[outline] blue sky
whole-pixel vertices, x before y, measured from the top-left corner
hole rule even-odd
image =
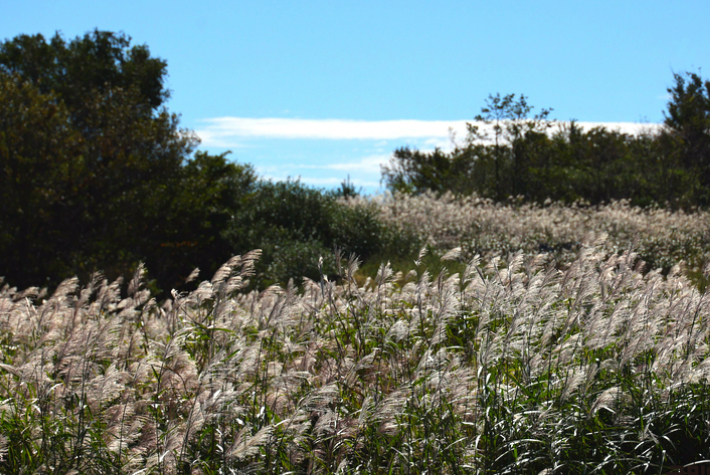
[[[710,67],[710,2],[704,1],[473,1],[208,1],[75,1],[5,0],[0,18],[0,38],[7,39],[22,33],[52,35],[59,30],[69,39],[96,28],[127,33],[135,44],[148,44],[152,54],[168,61],[169,110],[182,114],[181,124],[202,136],[202,149],[217,153],[231,149],[234,161],[252,163],[262,176],[277,179],[300,177],[304,183],[331,188],[347,177],[370,192],[379,187],[379,166],[400,146],[408,145],[423,149],[449,146],[448,127],[459,130],[478,113],[489,93],[524,93],[534,106],[554,109],[552,116],[559,120],[576,119],[583,122],[654,123],[662,121],[673,72],[698,71],[706,78]],[[630,131],[634,125],[617,125]]]

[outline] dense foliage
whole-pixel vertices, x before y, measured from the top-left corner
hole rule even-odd
[[[129,40],[121,35],[96,31],[67,43],[58,34],[47,43],[41,35],[21,36],[0,44],[0,172],[2,209],[0,253],[4,256],[2,273],[20,285],[49,280],[51,284],[77,273],[86,277],[100,266],[110,274],[122,273],[155,250],[157,244],[177,239],[175,229],[180,211],[176,204],[182,191],[184,162],[197,142],[192,135],[179,129],[177,117],[160,107],[169,94],[162,86],[166,70],[166,62],[150,58],[147,46],[129,48]]]
[[[195,266],[210,274],[228,257],[262,246],[265,255],[258,268],[260,285],[317,275],[318,255],[330,255],[335,247],[367,257],[382,253],[392,240],[369,209],[345,207],[337,202],[338,195],[312,190],[296,182],[274,184],[258,181],[251,167],[230,162],[226,155],[212,156],[204,152],[192,153],[197,143],[196,136],[178,127],[178,117],[163,106],[170,93],[163,87],[167,62],[150,56],[147,46],[132,46],[125,35],[96,31],[68,42],[57,34],[48,42],[40,35],[23,35],[0,44],[0,203],[0,274],[19,287],[41,283],[52,286],[75,274],[86,280],[94,271],[101,270],[111,278],[129,275],[141,261],[150,267],[153,291],[183,289],[185,280]]]
[[[377,206],[364,202],[349,206],[339,200],[340,194],[333,192],[322,192],[292,181],[275,183],[262,181],[258,183],[237,209],[223,232],[232,249],[244,252],[249,249],[260,248],[264,257],[256,264],[257,282],[261,288],[276,283],[285,283],[292,279],[299,285],[304,277],[316,280],[320,274],[319,259],[324,258],[322,265],[327,272],[332,273],[334,264],[332,257],[334,251],[338,250],[347,255],[354,254],[368,260],[392,257],[408,256],[416,252],[419,241],[406,231],[384,226],[380,220]]]
[[[486,135],[476,126],[469,124],[469,136],[451,152],[423,152],[404,147],[395,151],[392,162],[383,168],[383,177],[391,191],[418,193],[426,191],[441,193],[448,191],[461,195],[475,194],[502,202],[510,197],[541,203],[548,199],[570,203],[581,200],[594,204],[627,198],[635,205],[646,206],[655,204],[686,208],[710,205],[710,81],[703,81],[696,73],[674,74],[675,85],[667,90],[671,96],[663,129],[632,135],[600,127],[584,130],[574,122],[555,127],[547,119],[550,111],[546,109],[530,118],[532,109],[525,96],[490,96],[481,114],[475,119],[492,126],[492,133]]]

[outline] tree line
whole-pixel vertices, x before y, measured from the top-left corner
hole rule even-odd
[[[431,152],[424,152],[406,147],[396,150],[390,163],[383,167],[383,179],[390,190],[413,193],[429,191],[440,193],[449,191],[461,195],[476,194],[499,201],[514,199],[542,203],[546,200],[569,202],[582,201],[593,204],[625,199],[638,206],[660,205],[686,209],[710,205],[710,81],[702,79],[698,73],[674,74],[674,85],[668,89],[670,98],[661,128],[638,134],[630,134],[601,127],[585,130],[573,121],[557,127],[548,118],[551,111],[547,108],[534,115],[525,95],[490,95],[476,121],[488,125],[485,131],[474,124],[468,124],[468,136],[449,153],[438,149]]]
[[[326,193],[293,182],[275,183],[259,180],[251,166],[231,162],[226,154],[216,155],[195,151],[199,139],[191,132],[179,127],[179,117],[164,106],[170,92],[164,86],[168,63],[151,55],[147,45],[132,46],[130,38],[123,34],[97,30],[68,41],[58,34],[48,40],[41,35],[22,35],[0,43],[0,275],[12,286],[52,286],[76,274],[86,281],[97,270],[110,279],[128,275],[144,261],[155,292],[162,295],[174,288],[186,289],[185,280],[197,266],[206,279],[229,257],[261,247],[264,251],[254,283],[261,287],[305,276],[318,279],[318,255],[331,255],[336,247],[364,258],[383,252],[394,238],[379,224],[373,209],[345,207],[337,201],[339,195],[353,192],[351,185]]]
[[[414,255],[421,245],[414,238],[382,225],[373,206],[345,207],[338,198],[357,193],[349,182],[332,191],[315,190],[293,181],[275,183],[259,179],[251,165],[234,163],[226,154],[214,155],[196,150],[198,139],[192,132],[180,127],[179,117],[164,106],[171,93],[165,86],[168,62],[152,56],[147,45],[132,45],[128,35],[96,30],[67,41],[63,36],[22,35],[0,42],[0,277],[12,287],[53,286],[75,274],[85,281],[99,270],[109,279],[130,275],[140,262],[146,263],[153,292],[163,296],[172,289],[187,290],[196,284],[185,282],[197,267],[207,279],[231,256],[263,248],[252,285],[262,287],[304,277],[319,279],[318,257],[333,255],[334,248],[372,262]],[[662,133],[629,135],[600,128],[585,131],[573,123],[555,133],[550,133],[547,109],[533,115],[525,96],[491,96],[478,119],[492,124],[492,136],[482,143],[483,132],[471,124],[466,142],[450,152],[425,152],[404,148],[395,151],[392,163],[382,171],[389,189],[417,193],[427,191],[478,194],[500,200],[516,197],[527,200],[588,200],[591,204],[625,197],[640,205],[659,203],[679,207],[707,206],[710,199],[710,83],[690,73],[676,76]],[[325,257],[325,272],[333,275],[334,259]]]

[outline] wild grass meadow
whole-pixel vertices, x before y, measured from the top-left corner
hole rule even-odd
[[[348,178],[339,189],[320,190],[292,180],[276,182],[258,176],[254,166],[199,149],[199,135],[180,126],[180,114],[168,111],[167,62],[124,33],[96,29],[76,38],[22,34],[0,42],[0,474],[120,475],[355,474],[488,474],[579,475],[710,473],[710,81],[696,72],[674,73],[663,123],[637,134],[568,122],[555,127],[548,108],[536,113],[525,95],[492,93],[459,141],[451,132],[451,151],[398,148],[381,168],[386,195],[364,196]],[[347,168],[314,167],[340,174]]]
[[[622,201],[603,206],[502,205],[475,198],[396,195],[377,199],[351,199],[349,205],[373,207],[387,226],[408,230],[427,242],[417,259],[397,269],[385,260],[370,278],[360,269],[357,256],[335,254],[335,273],[257,292],[249,286],[260,251],[233,257],[212,276],[192,275],[197,289],[157,302],[146,288],[142,266],[127,285],[95,275],[88,283],[69,278],[50,294],[38,288],[1,288],[0,302],[0,472],[82,474],[403,473],[658,474],[710,458],[710,298],[706,291],[710,214],[635,209]]]

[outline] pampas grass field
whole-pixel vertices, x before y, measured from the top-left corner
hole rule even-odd
[[[6,285],[0,292],[0,473],[120,474],[361,473],[502,473],[563,474],[668,473],[678,466],[710,460],[710,298],[703,283],[708,279],[710,214],[633,209],[623,202],[597,207],[551,205],[498,205],[482,200],[423,195],[351,200],[353,206],[376,206],[384,223],[416,233],[428,244],[403,273],[383,261],[374,277],[365,277],[356,256],[335,254],[338,275],[255,291],[248,285],[259,251],[232,258],[212,276],[195,276],[196,290],[158,302],[146,291],[142,266],[126,287],[96,274],[90,282],[66,281],[50,294],[38,288],[16,289]],[[438,261],[437,273],[427,269],[431,261]]]

